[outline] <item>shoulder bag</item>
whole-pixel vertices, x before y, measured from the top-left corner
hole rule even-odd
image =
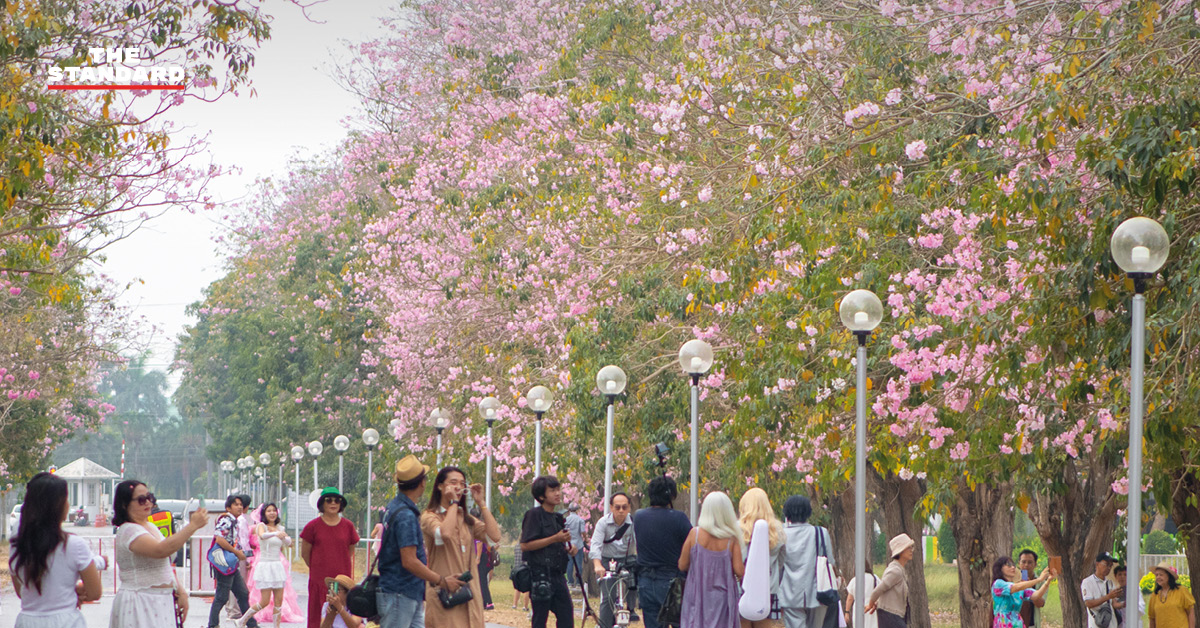
[[[238,568],[238,560],[237,555],[232,552],[228,551],[216,544],[216,535],[214,538],[207,553],[207,559],[214,570],[222,576],[227,576],[233,574]],[[231,515],[223,514],[218,520],[223,517],[231,517]]]
[[[828,549],[824,541],[824,529],[818,526],[814,526],[815,530],[817,549],[817,555],[815,568],[816,582],[816,596],[819,603],[825,606],[832,607],[837,605],[840,601],[833,573],[828,561]]]
[[[347,594],[347,610],[353,615],[364,618],[372,622],[377,622],[379,616],[377,598],[379,575],[375,573],[378,566],[379,557],[383,552],[383,546],[391,519],[390,515],[385,521],[380,534],[380,551],[374,556],[362,582],[351,589]]]

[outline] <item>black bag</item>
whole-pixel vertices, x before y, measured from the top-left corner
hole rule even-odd
[[[510,576],[514,589],[518,592],[523,593],[529,593],[532,588],[532,572],[529,566],[525,562],[513,567]]]
[[[658,618],[658,624],[665,626],[673,626],[678,627],[681,623],[681,615],[686,583],[686,576],[678,576],[671,582],[666,596],[659,611]]]
[[[383,541],[386,537],[389,520],[385,521],[380,537],[380,552],[376,554],[370,565],[362,582],[348,591],[346,605],[349,612],[353,615],[364,618],[372,622],[378,622],[379,616],[376,594],[378,590],[379,576],[374,572],[378,566],[378,558],[383,550]]]
[[[467,584],[463,584],[456,592],[452,594],[444,588],[438,588],[438,598],[444,608],[449,609],[465,603],[473,599],[473,595],[471,589]]]

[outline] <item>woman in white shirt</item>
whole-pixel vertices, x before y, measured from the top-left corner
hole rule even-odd
[[[100,576],[87,543],[79,537],[63,532],[62,524],[69,512],[67,481],[44,471],[34,476],[27,485],[20,523],[16,536],[10,541],[9,567],[14,588],[21,601],[21,610],[16,619],[15,628],[87,628],[77,603],[99,599],[102,591]]]
[[[856,587],[856,577],[851,577],[846,585],[847,599],[844,613],[847,626],[852,625],[853,612]],[[869,600],[875,588],[879,582],[879,578],[874,574],[869,558],[865,565],[864,578],[865,582],[864,595],[864,601]],[[878,615],[873,613],[864,615],[864,628],[878,628]]]
[[[208,523],[208,512],[201,508],[192,513],[188,524],[167,538],[148,520],[152,507],[147,486],[136,480],[127,480],[118,484],[114,493],[113,524],[119,526],[115,540],[115,556],[121,582],[110,616],[110,628],[168,628],[176,624],[176,605],[185,620],[188,608],[188,593],[177,580],[170,560],[192,535]]]
[[[256,526],[253,533],[259,540],[260,554],[254,566],[253,582],[260,593],[260,601],[249,609],[237,622],[238,628],[245,626],[249,619],[270,604],[273,604],[273,616],[275,628],[279,627],[284,607],[284,589],[288,576],[283,563],[281,551],[283,547],[292,545],[292,541],[281,522],[277,506],[272,502],[261,507],[262,519]]]

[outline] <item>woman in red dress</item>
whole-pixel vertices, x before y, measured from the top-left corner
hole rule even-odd
[[[343,575],[353,578],[353,555],[359,536],[355,526],[340,515],[348,502],[334,487],[326,487],[322,492],[318,501],[319,516],[308,523],[300,533],[302,557],[309,569],[307,628],[319,628],[322,619],[321,608],[327,597],[325,579]]]

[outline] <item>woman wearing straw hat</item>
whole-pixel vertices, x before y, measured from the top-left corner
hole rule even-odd
[[[1178,575],[1175,568],[1165,563],[1161,563],[1153,568],[1156,586],[1147,608],[1150,628],[1196,628],[1195,609],[1195,601],[1190,591],[1179,586]]]
[[[867,613],[878,612],[878,628],[907,628],[907,604],[908,588],[904,568],[913,557],[916,542],[906,534],[900,534],[889,541],[889,549],[892,559],[882,575],[878,584],[872,592],[864,608]]]
[[[324,604],[321,609],[321,628],[359,628],[363,625],[363,621],[350,613],[347,607],[348,592],[356,585],[348,575],[339,575],[335,577],[326,577],[324,581],[328,592]]]

